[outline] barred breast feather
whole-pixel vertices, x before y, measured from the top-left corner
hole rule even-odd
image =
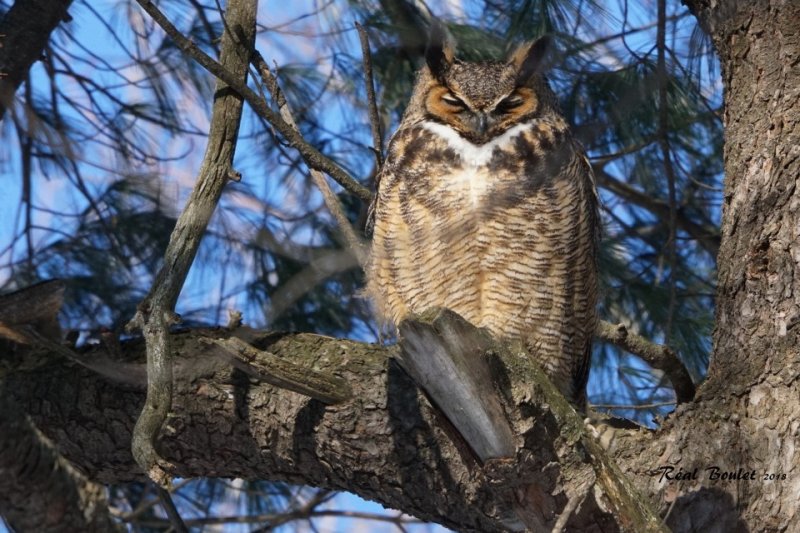
[[[522,339],[562,392],[575,400],[582,392],[591,340],[595,324],[596,278],[597,200],[590,167],[561,116],[519,123],[485,144],[473,144],[446,125],[432,120],[421,120],[401,128],[391,140],[375,203],[373,245],[367,285],[379,313],[386,321],[397,324],[409,315],[435,307],[450,308],[478,327],[485,327],[497,338]]]

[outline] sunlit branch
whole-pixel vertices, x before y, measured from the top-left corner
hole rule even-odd
[[[365,202],[370,202],[371,192],[359,183],[338,165],[307,142],[302,135],[283,120],[280,115],[271,109],[265,100],[247,86],[246,82],[237,79],[223,66],[205,53],[181,33],[150,0],[136,0],[142,7],[177,45],[182,50],[204,68],[224,82],[243,97],[257,114],[269,122],[286,140],[291,146],[297,149],[309,167],[328,174],[347,190]]]
[[[341,203],[328,184],[324,174],[315,168],[309,167],[312,179],[320,191],[326,206],[336,221],[350,249],[362,266],[366,264],[366,248],[356,233],[345,213]],[[295,121],[288,103],[275,77],[258,51],[253,51],[251,60],[277,105],[282,119],[287,124],[299,135],[299,130]]]
[[[151,289],[128,326],[142,330],[147,346],[147,398],[133,432],[132,449],[136,461],[152,480],[163,487],[168,486],[172,465],[160,456],[155,446],[159,433],[171,407],[173,392],[172,352],[169,328],[180,319],[174,313],[174,308],[209,222],[221,196],[223,188],[235,173],[232,166],[243,106],[242,97],[227,89],[225,80],[217,82],[207,147],[195,187],[175,226],[165,253],[164,265],[158,273]],[[239,0],[228,4],[228,23],[240,31],[242,35],[223,34],[221,62],[228,77],[240,85],[246,84],[248,63],[244,55],[254,44],[257,6],[256,0]],[[153,9],[163,17],[150,2],[140,2],[144,7]]]
[[[644,404],[591,404],[591,407],[595,409],[629,410],[651,410],[666,407],[674,407],[677,402],[671,401],[669,402],[660,402]]]
[[[378,112],[375,90],[371,56],[368,36],[364,27],[356,23],[361,45],[364,74],[369,110],[369,116],[373,140],[373,149],[376,159],[378,171],[383,166],[383,146],[380,120]]]
[[[675,391],[677,402],[681,403],[690,401],[694,398],[695,389],[694,384],[688,371],[673,350],[667,346],[656,344],[641,336],[631,332],[622,324],[615,325],[602,320],[598,322],[595,333],[596,337],[612,344],[641,358],[651,366],[664,372],[670,380]]]

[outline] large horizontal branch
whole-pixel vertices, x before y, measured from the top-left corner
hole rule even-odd
[[[0,457],[0,514],[15,531],[96,531],[109,532],[122,530],[111,517],[104,487],[87,479],[61,456],[51,442],[40,434],[18,404],[6,394],[2,382],[0,382]]]
[[[400,368],[388,362],[392,349],[312,335],[262,336],[239,329],[241,335],[257,348],[346,381],[353,388],[353,400],[329,406],[300,394],[257,382],[228,363],[228,355],[200,340],[226,335],[212,331],[195,331],[173,335],[176,384],[171,415],[163,431],[159,450],[174,468],[169,474],[178,477],[237,477],[276,480],[351,491],[426,519],[442,521],[443,514],[452,516],[446,524],[457,529],[499,531],[498,520],[490,518],[492,505],[481,495],[464,459],[439,427],[439,420]],[[62,453],[93,479],[107,484],[145,479],[129,449],[132,428],[144,399],[143,384],[116,381],[62,359],[12,381],[10,391],[44,433],[54,436]],[[143,342],[123,343],[123,360],[144,362]],[[104,361],[114,357],[99,347],[81,355],[82,361]]]
[[[461,531],[505,531],[508,498],[523,486],[532,487],[520,501],[538,501],[545,520],[553,524],[570,500],[576,502],[586,495],[567,491],[578,475],[597,466],[595,479],[630,494],[626,481],[586,438],[579,418],[549,393],[553,385],[539,385],[524,357],[497,352],[493,358],[497,382],[511,404],[507,415],[516,429],[518,454],[504,473],[503,463],[492,465],[492,474],[480,466],[469,449],[394,361],[396,349],[306,334],[289,335],[265,334],[241,328],[236,334],[258,349],[342,380],[352,387],[352,399],[329,406],[300,394],[259,382],[231,366],[226,356],[200,339],[226,337],[226,330],[195,330],[173,335],[176,385],[173,408],[159,442],[159,451],[173,467],[169,474],[178,477],[236,477],[279,480],[351,492]],[[52,364],[21,374],[9,384],[9,391],[45,434],[56,440],[60,450],[93,480],[111,484],[144,479],[129,450],[130,433],[144,399],[143,383],[133,383],[99,363],[97,368],[109,377],[55,355]],[[79,358],[85,363],[122,356],[125,361],[145,361],[142,341],[122,344],[122,354],[107,354],[101,346],[91,348]],[[598,510],[591,492],[569,526],[596,526],[596,519],[611,520],[610,515]],[[642,434],[640,444],[645,447],[650,435]],[[635,497],[625,505],[635,506]]]

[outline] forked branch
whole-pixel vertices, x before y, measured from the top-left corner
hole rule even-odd
[[[207,148],[195,187],[171,234],[163,266],[157,275],[152,288],[129,325],[142,330],[147,344],[147,397],[133,434],[132,450],[137,462],[156,483],[162,486],[168,486],[171,465],[161,458],[156,449],[158,435],[171,407],[173,386],[172,351],[168,328],[179,319],[174,313],[175,305],[206,229],[227,182],[236,175],[232,167],[243,103],[240,95],[230,89],[229,85],[246,86],[248,64],[247,57],[254,44],[257,0],[233,0],[228,3],[227,24],[237,35],[225,30],[222,38],[220,63],[215,63],[226,72],[227,80],[217,82]],[[176,30],[152,3],[146,0],[139,0],[142,6],[163,28],[165,24],[177,35]]]
[[[320,191],[326,206],[334,218],[351,251],[356,257],[360,265],[365,265],[366,257],[366,248],[364,244],[355,232],[342,207],[341,203],[328,184],[324,174],[315,168],[309,167],[311,178]],[[270,70],[266,62],[258,51],[253,51],[251,60],[278,107],[281,118],[299,135],[299,131],[291,110],[274,74]]]
[[[369,202],[372,196],[369,190],[359,183],[342,168],[306,141],[301,134],[284,121],[279,114],[273,111],[262,97],[247,86],[245,80],[236,78],[229,69],[206,54],[190,40],[181,33],[150,0],[136,0],[142,7],[159,25],[181,50],[216,77],[224,82],[246,100],[255,112],[270,123],[303,158],[309,167],[328,174],[344,188],[365,202]],[[231,23],[230,14],[226,20]]]

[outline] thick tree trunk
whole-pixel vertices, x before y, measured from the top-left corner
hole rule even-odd
[[[648,447],[633,446],[628,452],[645,450],[653,468],[670,465],[697,478],[670,481],[658,475],[650,478],[648,492],[657,496],[663,509],[672,508],[667,523],[676,531],[800,531],[800,450],[797,445],[800,434],[800,249],[800,15],[800,3],[793,1],[697,1],[687,3],[712,37],[720,57],[725,87],[725,189],[714,349],[708,379],[699,390],[695,403],[678,409]],[[648,465],[635,458],[629,462],[619,459],[643,476]],[[732,480],[712,479],[713,467],[735,474]]]
[[[698,2],[695,8],[701,22],[710,30],[722,64],[725,87],[725,190],[722,229],[723,241],[719,257],[718,309],[713,362],[708,381],[732,392],[747,392],[768,375],[776,375],[782,383],[794,381],[798,374],[798,348],[800,341],[800,127],[800,3],[785,1],[723,2],[711,9]]]

